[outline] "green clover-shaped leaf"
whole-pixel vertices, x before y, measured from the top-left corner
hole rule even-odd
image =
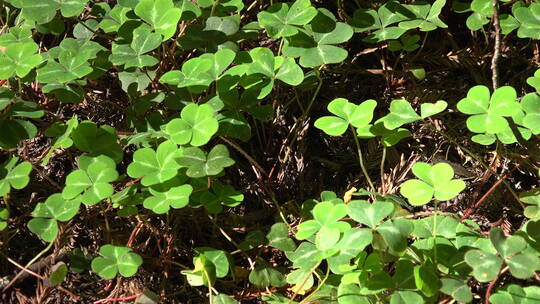
[[[351,260],[357,257],[359,253],[365,249],[373,240],[373,235],[370,229],[360,228],[353,228],[344,232],[342,237],[335,246],[339,250],[339,254],[332,256],[327,259],[331,271],[336,274],[344,274],[355,269],[356,265],[351,265]]]
[[[114,192],[113,186],[109,184],[118,178],[115,161],[108,157],[103,155],[96,157],[89,157],[84,155],[79,158],[79,169],[72,172],[66,177],[66,185],[62,192],[63,199],[72,199],[80,195],[82,202],[88,205],[93,205],[106,198],[111,196]]]
[[[440,100],[435,103],[425,103],[421,104],[421,109],[420,114],[421,112],[421,118],[424,119],[431,116],[438,114],[445,110],[447,106],[447,104],[444,100]]]
[[[496,250],[509,266],[510,273],[516,278],[525,279],[532,277],[535,271],[540,265],[540,260],[537,255],[524,252],[527,247],[527,243],[525,239],[517,234],[506,238],[503,232],[500,228],[492,228],[489,233],[489,237]]]
[[[315,241],[318,249],[324,251],[331,249],[339,241],[341,233],[345,232],[351,228],[348,223],[339,221],[347,214],[347,207],[344,203],[334,204],[329,201],[320,202],[314,207],[312,212],[315,219],[306,221],[298,225],[298,230],[295,237],[300,240],[308,238],[314,234],[316,234]]]
[[[501,258],[494,254],[482,251],[483,250],[469,250],[465,255],[464,260],[469,266],[473,268],[473,275],[478,281],[483,282],[488,282],[494,279],[498,275],[501,268],[503,262]]]
[[[279,249],[283,251],[293,251],[296,249],[296,245],[294,241],[289,237],[289,233],[288,226],[284,223],[275,223],[271,228],[266,237],[269,241],[268,245]]]
[[[313,67],[320,66],[324,64],[330,64],[342,62],[348,55],[348,51],[335,45],[348,41],[353,36],[353,30],[348,24],[337,22],[335,16],[327,10],[320,8],[317,15],[313,20],[312,25],[306,25],[305,30],[299,31],[296,35],[286,38],[283,48],[283,55],[295,58],[300,57],[299,64],[304,67]]]
[[[521,105],[516,101],[517,97],[515,89],[508,86],[504,86],[497,89],[490,98],[490,90],[487,87],[478,85],[470,89],[466,97],[458,102],[457,107],[460,112],[471,115],[467,120],[467,126],[469,130],[475,133],[488,133],[493,134],[501,132],[509,127],[508,121],[504,117],[514,116],[521,111]]]
[[[71,135],[73,131],[79,124],[77,115],[73,115],[72,118],[65,123],[55,123],[45,131],[45,136],[56,137],[52,142],[51,147],[49,151],[42,161],[43,165],[47,165],[52,155],[57,149],[62,148],[70,148],[73,144],[73,140],[71,139]]]
[[[448,27],[439,17],[442,9],[446,3],[446,0],[437,0],[431,5],[428,3],[417,2],[417,3],[402,5],[408,10],[414,14],[414,19],[400,22],[399,27],[407,30],[415,28],[418,28],[422,31],[432,31],[438,28],[446,28]]]
[[[377,104],[376,100],[367,100],[358,105],[352,103],[343,98],[338,98],[329,103],[327,109],[337,116],[325,116],[316,120],[314,126],[324,131],[327,135],[338,136],[344,134],[350,125],[357,128],[361,128],[369,124],[373,117],[373,112]]]
[[[463,281],[457,279],[449,278],[442,278],[441,281],[442,285],[440,291],[444,293],[449,295],[458,302],[467,303],[471,302],[473,299],[473,295],[468,285]]]
[[[317,14],[317,9],[312,6],[310,0],[296,0],[292,5],[288,3],[277,3],[271,6],[265,11],[258,13],[257,17],[259,23],[266,31],[268,35],[273,38],[289,37],[296,34],[302,26],[308,24]]]
[[[527,38],[540,39],[540,4],[536,2],[532,2],[528,7],[523,6],[516,8],[513,12],[515,18],[519,24],[519,28],[517,32],[517,36],[521,38]]]
[[[304,79],[304,74],[301,68],[296,63],[294,59],[290,58],[285,58],[281,56],[274,57],[274,55],[270,49],[260,47],[251,50],[249,53],[253,61],[253,62],[248,65],[247,75],[260,74],[270,78],[270,82],[266,85],[271,89],[273,86],[274,80],[278,79],[290,85],[295,86],[299,85]]]
[[[229,268],[229,261],[225,252],[207,247],[194,248],[198,255],[193,258],[194,270],[185,270],[180,273],[186,276],[188,283],[192,286],[211,286],[217,278],[221,278],[227,275]]]
[[[0,231],[1,231],[7,227],[8,223],[7,221],[9,217],[9,212],[7,208],[0,208]]]
[[[133,156],[133,162],[127,167],[127,172],[130,177],[137,178],[142,177],[141,184],[145,186],[149,186],[164,182],[174,177],[178,174],[178,170],[180,166],[175,160],[180,150],[178,148],[172,141],[165,141],[159,145],[156,151],[150,148],[143,148],[136,150]]]
[[[40,1],[28,0],[10,0],[9,2],[14,6],[22,9],[22,16],[26,19],[37,22],[39,24],[47,23],[55,17],[57,10],[60,10],[62,16],[69,18],[80,14],[84,9],[88,1],[86,0],[44,0]]]
[[[163,40],[166,40],[172,37],[176,31],[177,25],[180,19],[182,12],[180,8],[175,7],[173,0],[141,0],[136,6],[134,10],[137,15],[147,22],[152,25],[155,31],[163,36]]]
[[[25,76],[34,68],[42,62],[42,55],[36,53],[38,50],[38,45],[32,41],[28,41],[29,42],[11,43],[5,49],[4,54],[0,55],[0,79],[4,80],[12,77],[16,75],[21,78]]]
[[[319,262],[324,258],[320,250],[318,250],[315,244],[306,241],[300,244],[295,251],[289,251],[285,252],[285,254],[289,260],[293,262],[293,268],[310,269],[312,268]]]
[[[144,200],[143,205],[145,208],[149,209],[158,214],[162,214],[168,212],[171,207],[177,209],[185,207],[189,202],[189,197],[193,191],[193,187],[189,184],[181,185],[174,185],[170,186],[166,184],[158,184],[153,186],[148,189],[153,196],[148,197]]]
[[[125,44],[113,43],[112,48],[112,53],[109,58],[112,64],[117,65],[124,65],[124,68],[136,67],[143,68],[141,67],[153,66],[159,62],[156,58],[146,54],[157,48],[161,45],[162,39],[160,34],[152,32],[149,26],[144,24],[133,30],[133,37],[130,44]]]
[[[249,281],[256,286],[262,288],[267,288],[271,286],[277,287],[281,287],[287,284],[284,276],[281,272],[274,268],[269,265],[268,263],[261,259],[258,259],[257,264],[254,269],[250,272],[249,277]]]
[[[78,212],[80,205],[80,199],[66,200],[63,198],[61,193],[56,193],[48,197],[44,203],[38,203],[32,213],[33,219],[28,222],[28,228],[34,233],[40,236],[45,242],[51,242],[55,240],[58,233],[58,225],[57,221],[66,222],[73,218]]]
[[[382,235],[385,242],[391,250],[397,253],[402,252],[407,249],[408,243],[407,244],[408,237],[413,231],[414,227],[413,223],[406,219],[402,219],[398,218],[393,220],[387,220],[376,229],[379,234]]]
[[[219,213],[223,210],[223,206],[234,207],[239,205],[244,199],[244,195],[236,190],[232,187],[228,185],[224,185],[218,182],[213,182],[212,184],[211,191],[207,191],[202,194],[201,199],[202,203],[207,211],[213,213]]]
[[[117,141],[118,141],[118,137],[116,131],[113,127],[106,125],[97,126],[93,121],[82,121],[72,130],[71,137],[73,143],[79,150],[87,152],[94,156],[95,155],[105,155],[113,159],[117,164],[123,159],[123,153],[121,148]]]
[[[390,202],[381,201],[377,201],[373,203],[370,203],[366,201],[358,200],[352,200],[347,206],[347,212],[351,218],[358,222],[366,225],[372,228],[374,228],[380,224],[382,220],[394,212],[394,204]]]
[[[520,236],[516,235],[508,237],[509,238],[505,237],[504,232],[499,228],[492,228],[489,233],[489,238],[497,251],[504,260],[524,250],[528,246],[525,240]]]
[[[420,44],[417,43],[421,40],[419,35],[402,35],[399,40],[395,40],[389,41],[388,46],[389,50],[394,52],[398,51],[402,51],[411,52],[419,48],[420,48]]]
[[[181,118],[176,118],[170,121],[165,127],[165,131],[173,142],[179,145],[184,145],[189,143],[193,146],[201,146],[207,143],[218,130],[219,124],[213,108],[209,105],[205,104],[201,105],[193,104],[189,104],[182,109],[181,114]]]
[[[529,205],[525,207],[524,214],[525,216],[532,219],[540,219],[540,189],[536,188],[531,190],[520,193],[519,197],[521,201],[522,201],[527,204]]]
[[[530,93],[521,98],[521,106],[526,115],[522,119],[521,124],[530,130],[534,135],[540,134],[540,96],[535,93]]]
[[[473,0],[469,8],[474,12],[466,19],[466,24],[469,29],[475,31],[481,29],[485,24],[489,23],[489,18],[493,15],[494,11],[492,3],[490,0]]]
[[[396,144],[403,139],[411,136],[411,132],[404,128],[398,128],[391,130],[387,129],[384,125],[384,117],[379,119],[373,124],[369,124],[364,126],[357,129],[357,136],[360,138],[371,138],[379,136],[381,137],[381,141],[384,146],[390,147]]]
[[[25,161],[18,164],[19,158],[17,157],[12,157],[7,162],[0,166],[0,196],[4,196],[10,192],[10,187],[18,190],[25,188],[29,181],[29,175],[32,170],[32,166],[31,163]]]
[[[202,92],[214,81],[218,80],[222,74],[229,66],[233,61],[236,55],[234,51],[227,49],[223,49],[213,53],[206,53],[198,57],[190,59],[184,62],[182,66],[181,71],[177,70],[170,71],[161,76],[160,82],[176,86],[179,88],[187,87],[191,92],[198,93]]]
[[[68,38],[61,41],[60,46],[50,49],[47,53],[49,56],[47,64],[37,70],[37,81],[44,83],[66,83],[86,76],[94,71],[89,61],[96,58],[98,53],[105,49],[96,42],[85,40]]]
[[[194,270],[184,270],[180,272],[186,276],[187,281],[189,285],[194,286],[210,286],[214,284],[216,277],[216,268],[213,262],[204,255],[199,255],[193,258]]]
[[[355,11],[353,16],[350,21],[356,32],[374,31],[362,40],[372,43],[377,43],[386,40],[393,39],[397,39],[407,31],[407,30],[394,25],[399,22],[409,19],[408,17],[401,13],[404,9],[398,2],[392,1],[388,1],[376,11],[372,9],[359,9]]]
[[[516,284],[510,284],[497,289],[496,293],[492,294],[489,299],[490,303],[497,304],[510,304],[533,303],[540,302],[540,287],[536,286],[531,286],[523,287]]]
[[[454,171],[450,165],[446,163],[438,163],[432,166],[423,162],[418,162],[413,165],[412,170],[415,176],[421,179],[408,180],[401,185],[400,190],[401,194],[407,198],[410,204],[420,206],[428,203],[434,196],[435,199],[443,201],[451,199],[465,189],[465,184],[462,180],[456,179],[452,179],[454,175]]]
[[[390,113],[383,117],[382,121],[387,129],[392,130],[397,128],[405,124],[413,122],[422,119],[414,110],[408,101],[404,100],[392,100],[390,107]]]
[[[510,272],[515,278],[522,279],[528,279],[534,276],[535,272],[540,266],[540,260],[537,254],[533,253],[520,253],[509,258],[506,262],[509,268]]]
[[[540,69],[538,69],[534,74],[532,77],[527,78],[526,82],[531,86],[534,87],[537,92],[540,92]]]
[[[186,173],[189,177],[196,178],[216,175],[220,173],[226,168],[234,164],[234,160],[229,157],[229,152],[226,146],[219,144],[212,148],[212,150],[207,154],[201,149],[194,147],[184,149],[181,155],[177,158],[177,162],[180,166],[188,168]]]
[[[107,244],[101,247],[99,251],[100,256],[93,259],[91,264],[92,270],[105,279],[113,279],[119,273],[124,277],[131,277],[136,273],[139,267],[143,262],[142,258],[136,253],[132,252],[131,248]]]

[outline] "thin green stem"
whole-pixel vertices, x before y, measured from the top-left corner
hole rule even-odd
[[[423,49],[426,43],[428,35],[428,32],[426,32],[426,33],[423,40],[421,45],[418,51],[412,59],[411,62],[415,62],[413,61],[419,56]]]
[[[282,51],[282,49],[284,42],[284,38],[281,38],[279,46],[277,55],[280,56]]]
[[[318,79],[319,81],[318,85],[309,103],[301,118],[301,121],[304,121],[307,117],[309,114],[311,108],[316,98],[317,97],[322,86],[323,81],[322,80],[320,76],[320,72],[319,71],[315,71]]]
[[[309,302],[308,300],[316,294],[324,284],[328,278],[329,276],[330,271],[330,267],[327,267],[326,274],[325,272],[325,277],[318,283],[316,289],[312,292],[299,303],[301,304],[306,303],[310,303]],[[317,275],[316,271],[315,274]]]
[[[51,249],[54,243],[54,241],[53,241],[49,243],[47,247],[40,252],[31,260],[25,265],[25,268],[28,268],[33,264],[46,253]],[[9,284],[4,287],[3,292],[5,292],[12,284],[16,282],[19,277],[25,272],[23,271],[21,271],[11,280]]]
[[[383,145],[383,149],[381,161],[380,166],[380,175],[382,191],[381,191],[384,196],[385,193],[385,187],[384,168],[384,164],[386,159],[387,147]]]
[[[288,304],[292,304],[294,301],[299,292],[303,287],[309,279],[310,277],[315,271],[321,263],[321,261],[319,261],[310,271],[306,276],[302,282],[298,287],[290,300],[289,300]]]
[[[433,238],[434,257],[434,264],[437,264],[437,223],[438,205],[438,201],[439,200],[435,199],[434,203],[434,207],[433,226]]]
[[[213,5],[211,9],[210,16],[214,16],[215,12],[215,11],[221,0],[216,0]],[[211,301],[210,303],[212,303]]]
[[[370,177],[369,176],[363,160],[363,157],[361,148],[359,143],[358,138],[354,129],[351,125],[350,129],[353,134],[353,138],[357,148],[358,157],[360,166],[362,171],[365,176],[368,183],[371,188],[372,191],[376,191],[376,189]]]

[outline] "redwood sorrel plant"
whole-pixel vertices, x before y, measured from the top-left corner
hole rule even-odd
[[[174,296],[195,297],[206,303],[242,303],[240,291],[248,287],[256,299],[269,303],[430,303],[445,302],[540,303],[540,210],[539,169],[540,97],[537,91],[524,93],[510,85],[497,87],[497,63],[501,34],[526,39],[539,39],[540,3],[516,1],[503,7],[498,3],[507,1],[475,0],[470,3],[436,1],[337,1],[337,8],[321,1],[299,0],[289,2],[224,0],[121,0],[116,1],[7,0],[0,3],[0,190],[1,257],[9,266],[3,292],[18,287],[20,275],[11,275],[17,267],[37,278],[40,285],[32,295],[41,300],[52,287],[72,302],[95,300],[83,297],[73,280],[100,282],[110,280],[149,283],[159,276],[159,290],[139,285],[140,292],[124,298],[109,298],[95,302],[133,300],[148,303],[181,301]],[[405,98],[389,98],[386,92],[367,100],[359,90],[352,99],[321,87],[339,79],[335,74],[354,74],[358,48],[378,50],[388,86],[394,79],[393,73],[412,72],[419,81],[429,76],[424,67],[414,66],[429,40],[428,33],[448,31],[450,20],[443,19],[443,12],[470,13],[464,25],[477,36],[482,31],[488,43],[487,24],[493,24],[497,41],[493,64],[493,91],[483,83],[465,88],[456,99],[408,102]],[[283,112],[292,111],[295,100],[301,112],[280,150],[288,152],[307,127],[339,150],[338,140],[353,142],[359,169],[354,188],[341,196],[335,193],[347,185],[323,185],[336,191],[323,191],[318,199],[281,204],[270,179],[282,155],[266,157],[278,161],[266,171],[251,154],[255,146],[264,146],[266,124],[282,122]],[[416,158],[401,177],[387,174],[387,150],[419,142],[423,132],[431,132],[481,165],[487,173],[478,186],[460,176],[451,162],[433,161],[431,157]],[[521,206],[512,206],[520,220],[512,231],[469,219],[501,182]],[[497,172],[496,163],[510,163],[516,155],[509,150],[519,145],[524,152],[516,166],[531,180],[513,185],[505,181],[511,172]],[[499,179],[463,214],[444,212],[449,205],[466,204],[469,195],[475,199],[492,174]],[[256,200],[264,200],[272,206],[256,225],[243,224]],[[24,238],[45,247],[30,256],[13,243]],[[460,142],[443,131],[459,120],[468,132]],[[380,182],[374,178],[365,146],[379,154]],[[249,174],[255,172],[259,193],[237,181]],[[223,219],[246,235],[242,238],[221,226]],[[487,149],[495,155],[488,165],[476,150]],[[539,71],[526,80],[536,90],[540,89]],[[280,100],[283,92],[294,96],[290,102]],[[93,296],[107,297],[99,287]],[[387,66],[387,59],[395,58],[394,68]],[[322,117],[315,110],[327,108]],[[53,265],[56,258],[67,262]],[[108,117],[111,109],[119,115]]]

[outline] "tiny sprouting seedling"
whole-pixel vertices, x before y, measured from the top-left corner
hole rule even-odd
[[[400,190],[401,194],[407,198],[412,205],[420,206],[428,203],[435,197],[436,200],[443,201],[449,200],[453,198],[466,188],[465,182],[458,179],[453,179],[454,175],[454,171],[450,165],[445,163],[440,163],[433,165],[433,166],[423,162],[418,162],[413,165],[412,170],[415,176],[419,178],[406,181],[401,185]]]
[[[131,248],[107,244],[101,247],[99,251],[100,256],[93,259],[91,265],[93,271],[103,278],[108,279],[113,279],[119,272],[122,277],[130,277],[134,275],[143,262],[142,258],[136,253],[132,252]]]
[[[51,284],[51,285],[55,286],[63,282],[65,279],[67,275],[68,269],[67,265],[63,262],[59,262],[52,267],[51,266],[51,271],[48,278]]]

